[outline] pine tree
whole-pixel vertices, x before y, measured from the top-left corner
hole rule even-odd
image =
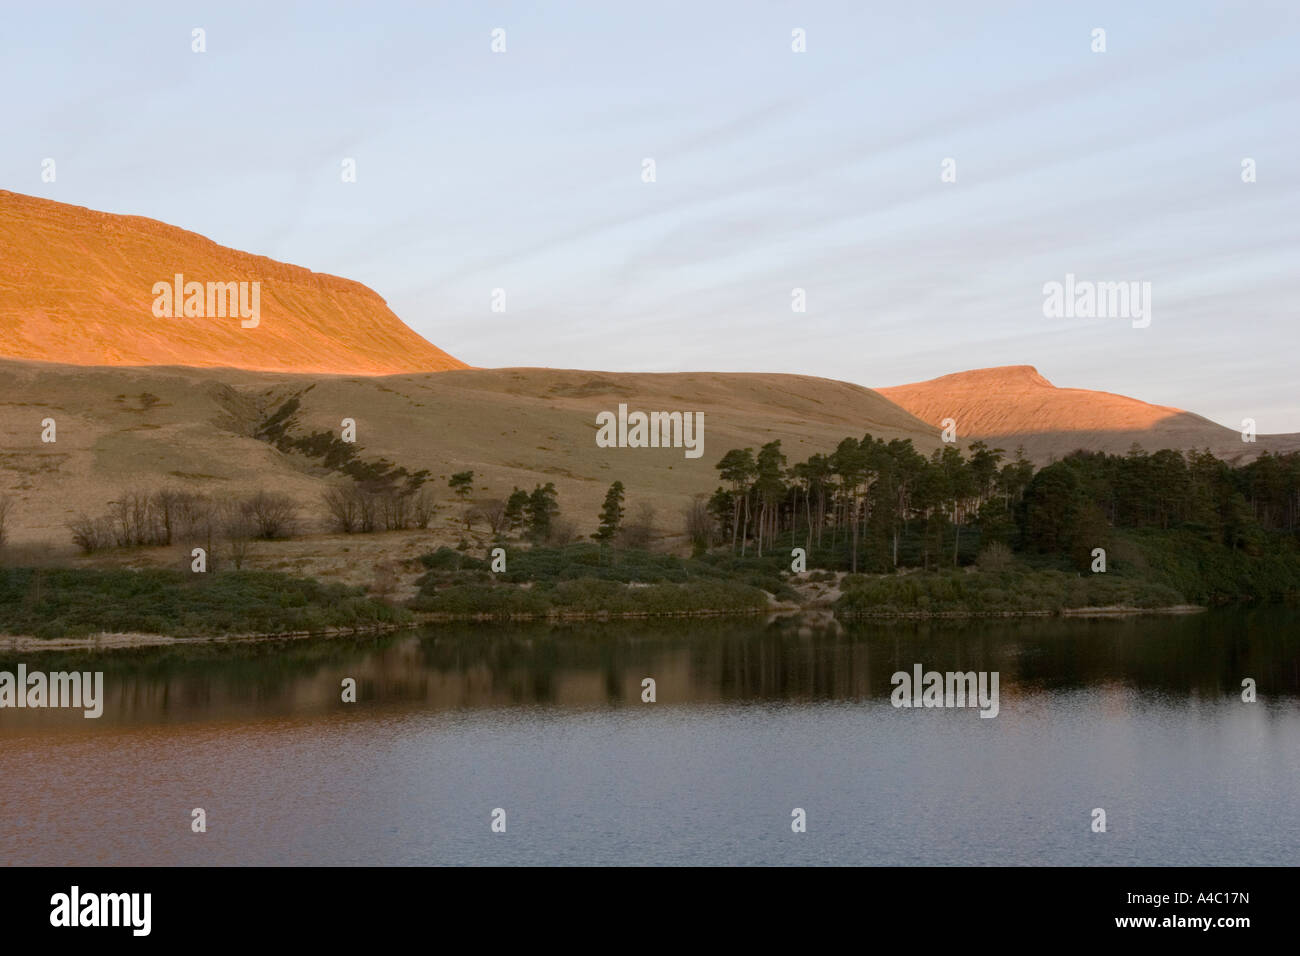
[[[473,485],[474,472],[471,470],[452,474],[447,484],[458,496],[463,498],[472,493]]]
[[[507,501],[504,518],[507,531],[516,531],[524,526],[530,499],[529,493],[515,486]]]
[[[548,482],[545,486],[537,485],[528,500],[528,535],[535,541],[545,540],[550,534],[553,520],[559,513],[556,491],[553,482]]]
[[[756,465],[751,447],[742,450],[734,449],[727,452],[715,467],[720,473],[723,480],[731,483],[733,499],[732,532],[732,551],[736,549],[737,534],[739,536],[742,554],[748,532],[749,506],[749,485],[756,473]],[[742,502],[745,508],[743,531],[741,527],[741,510]]]
[[[624,487],[621,481],[615,481],[610,487],[604,500],[600,515],[600,523],[597,531],[591,537],[604,545],[614,538],[621,526],[625,511],[623,506],[624,498]]]

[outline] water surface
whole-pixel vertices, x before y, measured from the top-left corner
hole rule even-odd
[[[0,861],[12,864],[783,864],[1294,864],[1300,854],[1300,613],[1282,607],[1185,617],[836,626],[817,621],[445,627],[373,638],[159,648],[101,654],[32,654],[0,661],[0,669],[104,670],[106,709],[98,721],[67,711],[0,710]],[[998,671],[1001,713],[985,720],[973,709],[898,710],[889,704],[892,674],[920,662],[927,670]],[[339,687],[347,676],[357,680],[359,702],[343,704]],[[208,833],[190,832],[194,807],[207,810]],[[1090,832],[1091,810],[1107,812],[1108,833]],[[1257,681],[1259,702],[1242,703],[1241,680]],[[808,832],[791,832],[791,810],[806,810]],[[644,677],[656,679],[657,702],[640,701]],[[495,808],[506,810],[507,833],[489,830]]]

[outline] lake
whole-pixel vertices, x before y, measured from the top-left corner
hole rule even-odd
[[[8,656],[0,670],[103,670],[105,713],[96,721],[71,710],[0,710],[0,862],[8,864],[870,864],[1293,864],[1300,860],[1300,611],[1277,607],[1169,617],[840,625],[821,618],[517,626],[457,625],[373,637]],[[924,670],[998,672],[999,709],[991,720],[973,708],[892,707],[893,673]],[[191,832],[192,809],[204,808],[208,832]],[[341,701],[343,679],[356,680],[358,702]],[[1242,679],[1257,683],[1258,701],[1242,702]],[[1094,807],[1106,811],[1106,832],[1092,832]],[[642,702],[642,679],[654,679],[656,702]],[[805,811],[806,833],[791,830],[795,807]],[[490,828],[496,809],[504,810],[505,833]]]

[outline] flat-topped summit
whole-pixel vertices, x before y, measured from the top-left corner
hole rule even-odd
[[[383,374],[463,368],[464,364],[430,343],[402,323],[377,293],[360,283],[225,247],[200,235],[148,218],[112,214],[0,190],[0,356],[79,365],[228,367],[281,372]],[[258,318],[253,328],[241,323],[238,294],[245,292],[244,305],[251,306],[255,282]],[[169,309],[160,309],[158,284],[178,285],[181,295],[167,294]]]

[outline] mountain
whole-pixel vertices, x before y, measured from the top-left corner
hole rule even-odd
[[[1055,386],[1032,366],[1024,365],[980,369],[946,375],[919,383],[875,389],[879,393],[937,430],[945,419],[954,419],[960,445],[976,439],[997,443],[1010,452],[1021,444],[1035,461],[1059,457],[1081,448],[1124,454],[1135,442],[1149,452],[1164,448],[1184,450],[1210,448],[1218,457],[1235,461],[1253,458],[1264,450],[1288,451],[1300,448],[1300,435],[1258,436],[1256,443],[1243,442],[1240,432],[1178,408],[1156,405],[1113,393]]]
[[[1012,453],[1021,445],[1037,465],[1080,448],[1124,454],[1135,441],[1147,450],[1209,448],[1222,458],[1241,461],[1267,451],[1300,450],[1300,436],[1264,436],[1247,445],[1237,432],[1191,413],[1109,393],[1056,387],[1030,366],[983,369],[875,391],[858,385],[801,375],[726,373],[625,373],[535,368],[469,369],[404,326],[376,293],[357,283],[218,246],[205,238],[152,220],[109,214],[0,191],[0,407],[0,495],[10,499],[10,540],[69,549],[67,522],[81,512],[97,516],[122,494],[168,487],[222,496],[272,489],[297,500],[311,530],[323,530],[321,494],[342,476],[303,454],[284,452],[266,440],[268,425],[303,440],[312,433],[338,434],[344,419],[354,419],[359,457],[430,473],[451,541],[465,533],[464,502],[445,487],[452,472],[475,471],[473,502],[507,497],[513,488],[555,482],[565,517],[587,534],[611,482],[623,481],[629,509],[654,506],[661,529],[681,529],[683,508],[721,484],[715,465],[726,451],[779,440],[790,464],[830,451],[845,437],[907,438],[925,455],[940,447],[942,420],[955,419],[959,447],[983,438]],[[680,448],[599,447],[597,415],[629,411],[704,413],[703,454],[691,458]],[[190,282],[261,283],[256,327],[244,328],[239,316],[155,316],[155,283],[167,290],[178,271]],[[57,441],[42,440],[47,418],[57,423]]]
[[[254,370],[375,375],[466,367],[403,324],[379,295],[360,283],[223,247],[197,234],[146,218],[116,215],[0,190],[0,356],[77,365],[231,367]],[[245,328],[233,306],[223,316],[158,317],[155,313],[155,283],[173,285],[177,274],[204,285],[203,305],[218,313],[221,302],[208,299],[207,284],[247,282],[245,304],[253,306],[253,282],[259,282],[257,327]]]

